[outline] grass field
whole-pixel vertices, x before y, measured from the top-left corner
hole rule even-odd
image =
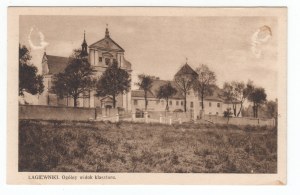
[[[265,127],[256,127],[248,126],[244,127],[206,124],[186,124],[178,125],[142,124],[126,122],[118,123],[98,122],[37,121],[31,120],[20,120],[19,127],[19,171],[34,172],[123,172],[148,172],[183,173],[187,172],[198,173],[277,173],[277,134],[275,129],[269,129]]]

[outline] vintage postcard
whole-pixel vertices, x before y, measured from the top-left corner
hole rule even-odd
[[[267,184],[286,185],[286,114],[287,24],[287,8],[281,7],[204,8],[192,7],[8,7],[8,79],[7,184]]]

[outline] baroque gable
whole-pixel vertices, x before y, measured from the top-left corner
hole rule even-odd
[[[109,37],[105,37],[105,38],[100,40],[93,44],[88,47],[91,49],[101,50],[104,51],[109,51],[124,52],[125,50]]]

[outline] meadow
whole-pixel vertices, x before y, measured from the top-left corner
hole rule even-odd
[[[50,121],[30,120],[19,120],[19,171],[24,172],[139,172],[146,173],[150,172],[157,173],[277,173],[277,132],[275,128],[247,126],[184,123],[180,125],[147,124],[128,122],[111,123],[107,122]]]

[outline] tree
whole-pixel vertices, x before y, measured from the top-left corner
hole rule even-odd
[[[231,102],[233,107],[233,112],[234,116],[239,116],[242,110],[243,106],[243,104],[253,89],[254,88],[253,83],[252,81],[248,81],[247,85],[244,84],[244,82],[233,81],[229,83],[227,82],[225,82],[223,86],[223,93],[222,95],[225,99],[225,101]],[[240,104],[240,109],[237,111],[236,107],[237,103]]]
[[[234,86],[232,82],[231,83],[225,82],[223,86],[222,95],[224,99],[226,102],[230,102],[232,104],[232,108],[234,116],[236,116],[236,100]]]
[[[160,86],[160,87],[157,93],[157,98],[160,99],[164,99],[166,102],[166,111],[170,110],[169,109],[169,98],[176,94],[177,92],[176,88],[173,87],[169,81],[167,84]]]
[[[147,95],[150,90],[152,86],[153,81],[153,77],[148,75],[141,74],[139,75],[138,76],[139,82],[135,84],[140,87],[140,89],[144,91],[145,106],[145,110],[147,110],[148,102],[147,97],[148,97]]]
[[[272,101],[267,101],[266,104],[266,109],[268,117],[272,118],[276,118],[277,117],[278,109],[277,101],[278,100],[274,101],[270,100]]]
[[[260,87],[256,88],[256,86],[250,94],[249,93],[248,100],[251,102],[253,102],[253,117],[258,118],[258,111],[259,107],[266,101],[267,94],[266,96],[265,89]]]
[[[87,58],[81,55],[81,50],[74,50],[72,55],[69,57],[68,64],[63,73],[54,74],[53,81],[52,91],[56,94],[61,98],[63,98],[66,96],[71,96],[74,101],[74,107],[77,107],[77,102],[78,98],[91,90],[95,88],[95,80],[93,77],[94,70],[89,63]]]
[[[116,105],[116,96],[119,94],[123,94],[127,93],[130,89],[130,83],[131,81],[130,76],[127,71],[124,70],[119,67],[117,61],[114,61],[113,64],[108,67],[97,82],[96,89],[97,93],[96,96],[100,96],[102,97],[108,95],[112,96],[113,100],[113,106],[115,109]]]
[[[278,101],[277,99],[274,101],[267,101],[266,105],[268,117],[270,117],[275,119],[275,125],[277,129],[278,123]]]
[[[249,80],[248,81],[246,85],[246,86],[245,88],[243,83],[242,86],[244,87],[240,88],[242,89],[237,91],[239,92],[237,95],[237,99],[240,103],[240,108],[238,113],[237,116],[239,116],[243,108],[243,103],[244,103],[247,98],[248,100],[249,95],[253,92],[254,88],[253,81]],[[239,89],[239,87],[237,88]]]
[[[198,75],[197,79],[194,83],[194,91],[198,93],[201,98],[201,107],[203,111],[204,109],[204,99],[205,97],[213,94],[213,89],[215,85],[216,81],[216,77],[214,72],[209,69],[206,65],[202,65],[195,69]]]
[[[175,74],[174,79],[175,83],[177,84],[178,88],[183,95],[184,97],[184,112],[188,111],[187,110],[186,108],[187,96],[188,92],[192,89],[194,82],[197,77],[197,73],[188,66],[188,64],[186,64]]]
[[[223,112],[223,117],[226,118],[227,118],[227,125],[229,122],[230,117],[232,117],[233,113],[231,112],[231,108],[227,108],[226,111]]]
[[[30,52],[27,48],[27,47],[23,45],[24,46],[19,45],[19,96],[24,96],[24,92],[27,92],[33,95],[40,94],[43,92],[44,88],[43,79],[42,75],[37,75],[38,69],[34,65],[30,63],[31,58]]]

